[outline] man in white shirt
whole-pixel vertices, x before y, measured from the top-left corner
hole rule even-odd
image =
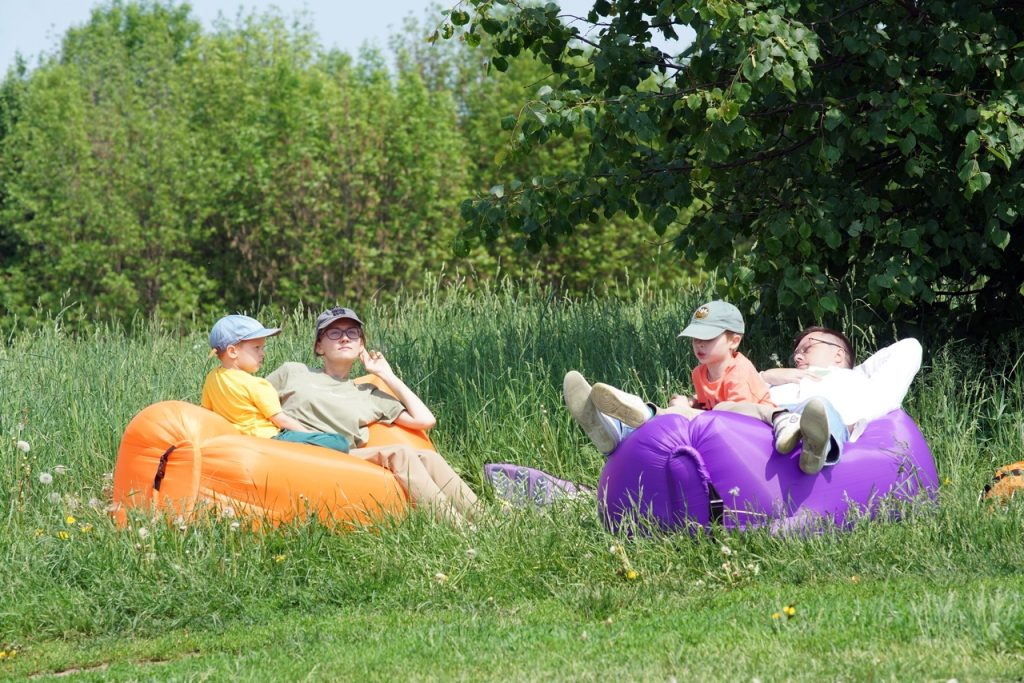
[[[796,339],[793,356],[794,368],[764,370],[761,375],[769,385],[771,401],[790,412],[774,418],[775,448],[781,453],[791,452],[802,439],[804,443],[800,466],[805,472],[814,473],[838,461],[845,443],[856,440],[869,422],[899,408],[922,363],[922,347],[916,339],[906,338],[882,349],[857,366],[852,366],[853,353],[849,340],[840,332],[822,327],[810,327],[801,332]]]

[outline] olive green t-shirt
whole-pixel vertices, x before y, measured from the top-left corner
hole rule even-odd
[[[298,362],[286,362],[266,378],[278,392],[283,411],[311,430],[339,434],[347,437],[358,447],[364,446],[368,438],[368,425],[375,422],[390,424],[405,410],[401,402],[370,384],[357,384],[350,380],[338,380],[325,373],[322,369],[312,368]]]

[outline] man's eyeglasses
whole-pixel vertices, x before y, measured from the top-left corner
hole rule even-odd
[[[357,340],[363,337],[363,330],[358,327],[345,328],[347,329],[337,328],[331,328],[324,332],[324,336],[331,340],[339,340],[344,336],[351,340]]]
[[[806,355],[811,348],[817,344],[824,344],[842,349],[845,353],[846,350],[844,346],[840,344],[821,339],[812,338],[808,340],[794,351],[792,355],[794,359],[798,355]]]

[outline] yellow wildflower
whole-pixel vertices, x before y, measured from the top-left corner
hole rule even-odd
[[[34,537],[38,538],[44,535],[45,531],[41,528],[37,528],[34,533]]]
[[[65,531],[61,531],[57,533],[57,537],[61,540],[67,540],[70,538],[70,534]]]
[[[629,581],[633,581],[637,580],[639,575],[637,571],[633,569],[628,569],[625,574],[625,578]]]
[[[787,617],[791,618],[794,617],[796,612],[794,604],[789,604],[784,607],[783,610]]]
[[[278,554],[273,557],[275,563],[280,563],[285,561],[286,557],[286,555],[282,554]]]
[[[68,515],[65,520],[65,521],[67,525],[71,525],[75,524],[76,520],[76,519],[73,515]]]
[[[94,527],[90,524],[83,524],[79,526],[79,528],[81,533],[88,533],[92,531]]]
[[[781,614],[779,612],[776,612],[772,613],[771,617],[773,620],[777,620],[781,618]]]

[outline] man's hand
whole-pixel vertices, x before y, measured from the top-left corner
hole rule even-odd
[[[773,368],[762,371],[760,374],[767,384],[774,386],[791,383],[798,383],[805,379],[810,379],[814,381],[821,381],[821,377],[805,369],[789,368]]]

